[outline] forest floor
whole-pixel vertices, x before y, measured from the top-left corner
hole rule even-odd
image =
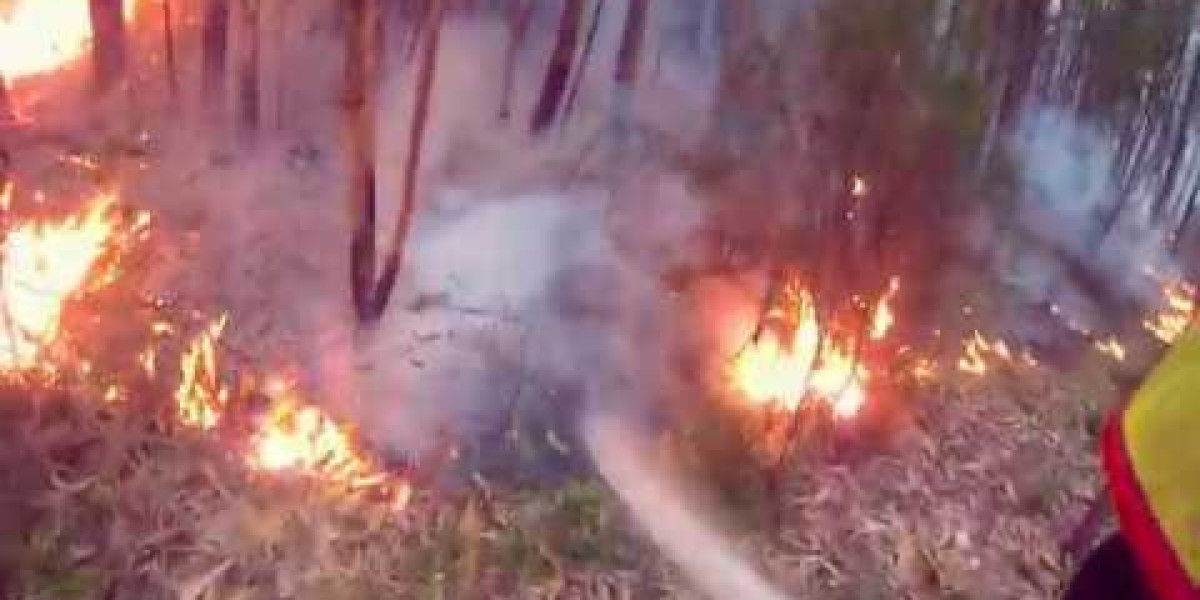
[[[91,323],[56,374],[9,373],[0,399],[0,597],[25,600],[366,598],[677,599],[701,597],[641,533],[615,494],[595,475],[556,485],[522,486],[477,477],[467,488],[449,491],[410,480],[408,471],[379,467],[375,480],[348,485],[323,478],[249,469],[236,426],[209,436],[171,423],[179,372],[191,339],[227,310],[232,318],[215,351],[223,364],[206,367],[236,376],[231,395],[248,402],[269,393],[269,375],[286,368],[307,389],[336,405],[344,372],[356,368],[345,288],[349,282],[341,194],[317,147],[302,144],[262,150],[259,165],[231,156],[190,156],[163,167],[151,152],[135,147],[91,148],[79,155],[102,154],[100,166],[65,165],[63,140],[33,140],[22,147],[15,180],[54,199],[83,197],[96,182],[123,181],[122,200],[153,215],[154,235],[122,256],[119,284],[75,300],[67,324]],[[819,599],[930,598],[1055,599],[1070,569],[1059,549],[1100,485],[1094,435],[1117,397],[1107,357],[1095,352],[1067,372],[1022,361],[995,361],[983,376],[957,370],[959,343],[929,357],[941,367],[893,399],[905,407],[886,429],[852,432],[849,441],[800,443],[773,497],[759,490],[760,476],[748,462],[701,465],[694,471],[700,487],[712,487],[716,516],[742,555],[791,597]],[[151,324],[161,322],[178,332],[157,343],[160,378],[135,376],[115,402],[108,393],[113,381],[139,371]],[[965,278],[952,293],[972,297],[997,293],[992,282]],[[970,327],[1002,335],[1003,324],[984,321]]]
[[[177,598],[181,600],[283,598],[700,598],[642,534],[604,481],[588,475],[564,484],[519,487],[478,477],[468,489],[447,491],[406,482],[405,473],[388,471],[365,485],[334,484],[322,477],[290,476],[250,469],[234,432],[206,435],[172,425],[165,408],[178,400],[167,380],[130,385],[116,402],[106,394],[111,381],[73,363],[53,376],[12,373],[0,399],[0,574],[0,597],[27,599]],[[958,348],[936,358],[943,366],[934,376],[904,393],[905,415],[876,439],[836,449],[816,442],[799,445],[774,499],[754,489],[717,489],[719,515],[740,553],[793,598],[1055,598],[1069,570],[1059,548],[1099,484],[1094,437],[1115,396],[1103,355],[1091,356],[1069,373],[1018,361],[996,364],[983,376],[955,370]],[[102,321],[83,345],[100,354],[131,354],[111,369],[135,369],[137,345],[111,343],[132,322],[174,321],[181,331],[200,331],[225,306],[266,305],[297,313],[258,324],[235,315],[230,340],[217,347],[230,359],[277,354],[269,345],[317,333],[274,330],[281,323],[328,323],[313,316],[339,310],[322,288],[339,289],[342,248],[322,250],[319,245],[341,237],[313,232],[339,208],[319,189],[293,197],[306,210],[274,211],[271,220],[250,214],[268,207],[226,207],[180,183],[169,205],[151,207],[166,231],[121,260],[128,284],[100,299],[81,299],[71,322]],[[146,288],[167,287],[181,300],[128,314]],[[267,385],[251,373],[258,365],[242,365],[237,396],[253,397]],[[299,236],[314,240],[301,254],[273,257],[272,250]],[[271,279],[281,261],[309,278],[306,286]],[[182,339],[162,347],[163,372],[177,373],[169,358],[187,355]],[[210,252],[207,263],[221,268],[190,273],[188,252]],[[277,196],[270,184],[238,178],[225,184]],[[778,522],[767,518],[771,502],[778,507]],[[260,344],[239,350],[239,338]]]

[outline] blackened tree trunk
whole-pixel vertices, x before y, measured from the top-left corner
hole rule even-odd
[[[125,67],[125,36],[122,6],[122,0],[89,0],[89,12],[93,35],[93,44],[92,53],[94,73],[94,85],[96,90],[101,92],[108,91],[122,79]]]
[[[161,4],[165,63],[165,74],[169,96],[172,106],[178,101],[179,86],[178,74],[176,62],[175,39],[171,0],[160,0]]]
[[[543,84],[531,123],[531,132],[540,133],[550,126],[557,115],[570,75],[576,51],[584,0],[565,0],[555,45],[546,73]]]
[[[375,279],[376,180],[375,151],[375,121],[374,100],[369,80],[374,77],[374,60],[371,51],[373,47],[375,0],[346,0],[348,15],[345,49],[343,115],[350,155],[351,180],[347,200],[352,227],[351,258],[351,282],[356,313],[360,322],[367,321],[372,313],[372,301]]]
[[[239,111],[240,131],[248,142],[252,142],[257,135],[260,124],[260,90],[259,86],[260,46],[260,7],[259,0],[241,0],[241,13],[242,25],[240,29],[243,39],[241,46],[241,56],[239,72]]]
[[[639,76],[641,51],[643,44],[649,0],[629,0],[628,10],[614,74],[616,99],[615,106],[618,123],[623,124],[627,122],[630,116],[632,91]]]
[[[501,95],[501,104],[498,113],[500,119],[508,119],[511,113],[511,101],[515,82],[517,61],[518,55],[532,16],[533,4],[530,0],[510,0],[508,11],[508,37],[503,69],[503,85]]]
[[[202,62],[203,92],[206,101],[219,108],[223,106],[226,98],[226,71],[228,51],[228,37],[230,14],[229,0],[207,0],[203,24],[202,41]]]
[[[603,14],[605,0],[596,0],[589,27],[589,31],[578,64],[575,68],[566,99],[561,122],[565,123],[566,119],[572,114],[579,90],[586,75],[587,69],[595,44]]]
[[[643,44],[649,0],[629,0],[628,11],[618,56],[615,74],[615,80],[618,86],[624,88],[631,88],[639,77],[640,55]]]
[[[3,74],[0,72],[0,123],[10,120],[14,117],[12,110],[11,100],[10,100],[7,87],[7,82]]]
[[[372,319],[379,319],[386,307],[403,259],[405,246],[416,206],[416,190],[425,130],[427,125],[437,64],[437,57],[444,4],[444,0],[431,0],[429,18],[425,26],[425,38],[416,88],[416,95],[410,130],[409,144],[405,167],[405,178],[402,196],[402,204],[393,233],[391,244],[379,283],[374,295]]]

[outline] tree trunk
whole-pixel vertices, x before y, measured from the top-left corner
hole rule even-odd
[[[89,0],[89,11],[93,35],[92,57],[93,61],[95,89],[100,92],[107,91],[119,82],[124,75],[125,63],[125,40],[124,21],[121,0]]]
[[[531,123],[531,132],[540,133],[550,126],[557,115],[571,71],[575,56],[584,0],[564,0],[564,6],[560,21],[555,47],[548,66],[539,98]]]
[[[240,130],[246,141],[252,143],[257,136],[261,117],[259,80],[260,56],[260,7],[259,0],[241,0],[242,33],[241,56],[239,75],[239,112]]]
[[[286,102],[287,94],[286,67],[288,14],[287,5],[287,0],[278,0],[275,4],[276,20],[276,30],[274,42],[275,92],[275,126],[277,131],[282,131],[285,126]]]
[[[504,61],[501,103],[498,113],[499,118],[503,120],[508,119],[511,114],[511,102],[516,75],[517,60],[519,52],[531,19],[534,5],[530,0],[510,0],[508,15],[509,35]]]
[[[228,46],[229,12],[230,14],[229,0],[208,0],[206,7],[202,35],[202,70],[204,99],[220,113],[226,102],[226,73]]]
[[[349,14],[345,47],[343,115],[349,149],[351,180],[347,200],[352,226],[351,261],[351,282],[356,313],[360,321],[367,320],[372,311],[372,295],[375,277],[375,240],[376,218],[375,124],[374,99],[368,84],[368,77],[374,77],[374,62],[369,51],[372,47],[374,0],[346,0],[346,6]]]
[[[587,68],[594,48],[606,0],[596,0],[588,33],[579,63],[574,70],[574,75],[566,99],[563,114],[564,121],[572,114],[579,90],[586,75]]]
[[[8,121],[14,118],[11,102],[8,91],[7,82],[3,74],[4,73],[0,73],[0,123]]]
[[[615,107],[618,124],[628,123],[632,109],[631,95],[640,70],[640,58],[646,24],[649,0],[629,0],[628,11],[618,54],[614,76],[616,97]]]
[[[171,4],[172,0],[161,0],[166,80],[169,94],[170,103],[173,107],[178,102],[179,84],[176,62],[174,27]]]
[[[637,79],[639,74],[641,48],[643,44],[649,0],[629,0],[628,12],[618,54],[615,76],[615,81],[619,87],[631,88]]]
[[[431,103],[433,85],[436,74],[437,58],[444,5],[444,0],[431,0],[432,4],[425,28],[425,40],[415,93],[416,97],[410,128],[409,144],[405,167],[405,178],[402,196],[402,204],[393,233],[391,244],[379,283],[374,295],[372,318],[378,320],[386,307],[403,259],[405,246],[416,206],[417,183],[424,137]]]

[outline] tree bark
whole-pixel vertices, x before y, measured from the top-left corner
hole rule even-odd
[[[549,127],[557,116],[566,86],[569,79],[575,55],[584,0],[564,0],[564,6],[560,21],[555,47],[548,66],[539,98],[531,123],[531,132],[540,133]]]
[[[638,78],[640,66],[640,55],[644,40],[649,0],[629,0],[628,11],[616,65],[615,78],[618,87],[631,88]]]
[[[628,11],[618,54],[614,76],[615,84],[615,107],[618,124],[624,124],[629,120],[632,109],[632,92],[640,70],[640,57],[643,44],[649,0],[629,0]]]
[[[229,0],[208,0],[205,11],[202,36],[202,63],[203,92],[206,102],[212,103],[219,113],[226,100],[226,71],[228,51],[229,7]]]
[[[241,56],[239,75],[239,111],[240,130],[246,142],[252,143],[256,138],[260,126],[261,114],[259,78],[260,62],[260,0],[241,0],[242,33]]]
[[[172,0],[160,0],[161,4],[165,62],[164,66],[167,86],[171,105],[173,106],[178,102],[179,88],[179,83],[176,59],[174,27],[171,4]]]
[[[444,0],[431,0],[430,15],[425,27],[425,40],[415,93],[416,97],[410,128],[409,144],[405,167],[405,178],[402,196],[402,204],[393,233],[390,247],[379,283],[374,293],[372,319],[378,319],[385,310],[403,259],[406,242],[415,211],[417,183],[424,137],[431,103],[433,85],[436,74],[437,59],[444,6]]]
[[[588,33],[579,62],[574,71],[569,91],[568,90],[563,113],[563,120],[567,119],[573,112],[575,104],[582,82],[586,76],[587,67],[594,48],[606,0],[596,0]]]
[[[517,58],[532,16],[533,4],[530,0],[510,0],[508,15],[509,37],[504,60],[501,103],[498,115],[501,120],[508,119],[511,114],[511,103],[516,75]]]
[[[94,73],[94,86],[97,92],[107,92],[123,78],[125,67],[125,41],[124,20],[121,0],[89,0],[89,12],[93,34],[93,44],[92,53]]]
[[[374,74],[372,58],[369,51],[373,46],[372,39],[374,30],[371,16],[375,4],[374,0],[346,0],[348,16],[344,62],[344,84],[343,115],[350,158],[351,179],[347,200],[352,227],[351,258],[351,282],[354,306],[360,322],[368,319],[372,311],[372,295],[374,288],[375,270],[376,191],[374,98],[368,86],[368,77]]]

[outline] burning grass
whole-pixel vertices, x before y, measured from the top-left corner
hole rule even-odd
[[[605,486],[589,478],[551,489],[515,489],[476,477],[468,490],[419,489],[370,454],[354,428],[325,412],[289,380],[268,369],[262,377],[234,377],[256,366],[233,363],[221,343],[235,318],[137,298],[146,218],[123,218],[112,197],[69,218],[15,225],[36,247],[84,249],[77,253],[47,252],[29,271],[55,282],[22,309],[41,324],[26,362],[11,362],[1,404],[0,434],[15,442],[3,458],[7,478],[0,500],[14,542],[0,551],[20,567],[6,585],[20,597],[96,598],[105,597],[431,597],[542,598],[693,597],[670,567],[640,542]],[[731,419],[728,406],[699,410],[712,427],[671,438],[664,446],[704,482],[722,485],[721,508],[740,502],[748,517],[739,520],[740,544],[777,581],[803,597],[977,594],[992,597],[1049,598],[1065,571],[1054,550],[1073,503],[1095,486],[1091,433],[1108,391],[1065,383],[1101,379],[1096,373],[1055,374],[1039,367],[1016,345],[976,331],[967,336],[962,352],[925,356],[900,351],[888,365],[874,358],[869,345],[886,340],[897,283],[871,308],[862,340],[852,344],[819,323],[808,292],[793,288],[772,317],[776,322],[729,367],[736,410],[754,416]],[[764,484],[755,450],[767,431],[786,431],[790,443],[771,447],[789,456]],[[880,405],[895,413],[884,422],[871,421]],[[15,288],[8,302],[23,302],[25,288]],[[767,510],[768,495],[775,495],[780,510]]]

